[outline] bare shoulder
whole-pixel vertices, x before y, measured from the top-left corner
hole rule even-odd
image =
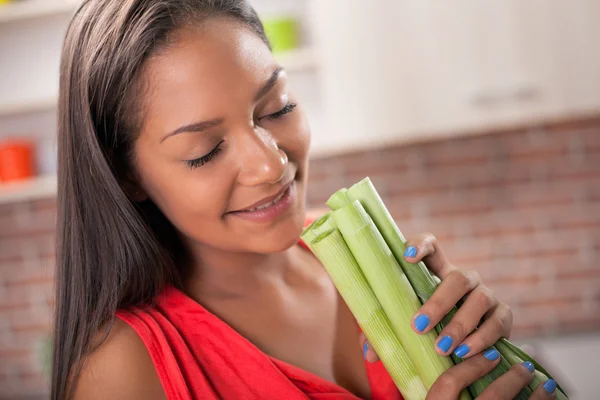
[[[116,319],[109,335],[103,343],[83,360],[80,376],[75,387],[74,396],[75,400],[83,399],[87,400],[104,399],[119,400],[123,399],[134,400],[138,399],[151,400],[165,400],[166,396],[163,389],[149,354],[141,339],[133,329],[123,321]]]

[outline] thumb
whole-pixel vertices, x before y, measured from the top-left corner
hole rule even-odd
[[[360,333],[360,344],[362,349],[363,355],[363,356],[368,362],[373,363],[379,361],[379,358],[375,351],[369,343],[364,333]]]

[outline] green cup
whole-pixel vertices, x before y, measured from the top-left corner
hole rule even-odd
[[[299,42],[299,36],[297,20],[292,17],[276,17],[274,18],[267,18],[262,21],[265,29],[266,34],[271,44],[274,53],[280,53],[298,48]]]

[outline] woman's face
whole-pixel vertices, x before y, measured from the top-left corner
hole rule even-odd
[[[288,87],[286,74],[276,62],[265,43],[247,27],[225,17],[203,22],[200,26],[179,32],[172,46],[149,60],[144,71],[145,90],[143,127],[134,147],[135,167],[141,188],[182,234],[191,246],[206,246],[225,251],[264,253],[282,251],[297,242],[304,220],[305,192],[310,131],[304,114]]]

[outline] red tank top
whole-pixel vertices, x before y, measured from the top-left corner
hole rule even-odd
[[[356,396],[345,389],[314,374],[267,355],[223,321],[179,290],[168,286],[157,298],[154,306],[118,312],[117,317],[130,325],[138,334],[148,350],[168,399],[173,400],[214,400],[218,399],[233,400],[358,400]],[[402,400],[401,396],[381,362],[369,363],[365,361],[370,386],[372,400]]]

